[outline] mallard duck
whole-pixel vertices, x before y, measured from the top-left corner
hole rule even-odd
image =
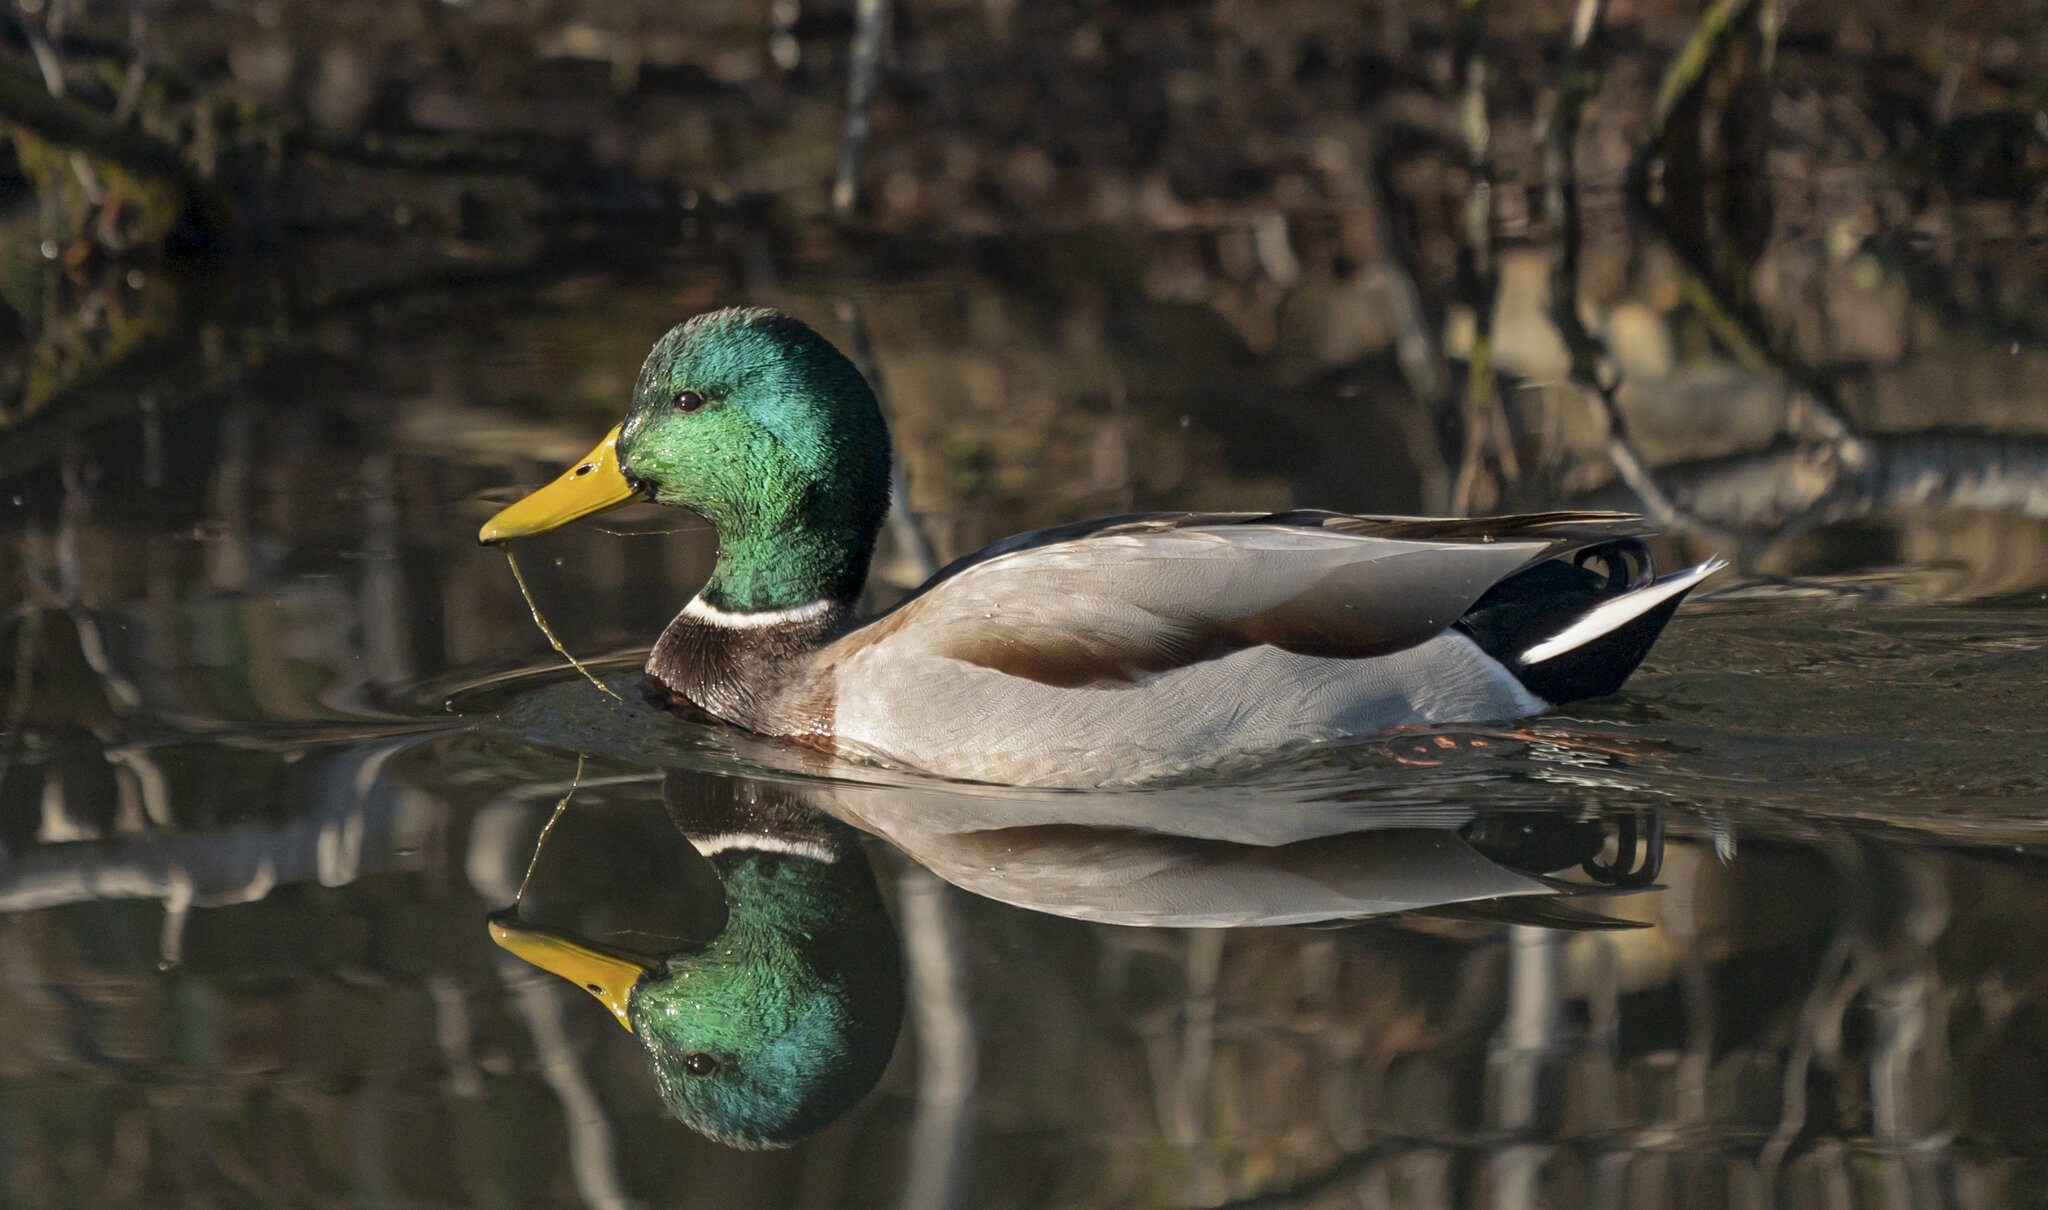
[[[752,1149],[788,1146],[839,1118],[875,1085],[891,1057],[902,1014],[903,990],[898,943],[857,833],[789,795],[725,779],[670,777],[663,796],[683,837],[713,865],[726,896],[726,926],[706,944],[655,960],[522,920],[515,910],[499,913],[488,924],[494,941],[514,954],[585,989],[641,1042],[660,1098],[685,1125],[728,1145]]]
[[[1418,725],[1509,720],[1615,690],[1634,669],[1686,593],[1723,564],[1716,559],[1660,578],[1642,539],[1652,529],[1632,514],[1562,512],[1474,519],[1356,516],[1325,512],[1136,514],[1079,522],[1011,537],[948,565],[901,605],[864,623],[853,613],[890,500],[890,438],[875,396],[854,364],[806,324],[771,309],[726,309],[697,316],[660,338],[641,369],[627,418],[560,478],[495,515],[478,535],[486,545],[535,534],[642,499],[695,511],[716,529],[719,551],[709,580],[660,636],[645,665],[652,689],[677,710],[838,754],[982,782],[1091,787],[1151,781],[1312,743]]]

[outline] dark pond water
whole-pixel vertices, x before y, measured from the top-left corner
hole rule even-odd
[[[1233,778],[1142,792],[1037,794],[790,763],[784,753],[601,696],[550,655],[478,522],[613,424],[647,343],[682,315],[737,299],[780,302],[844,342],[855,320],[872,340],[921,520],[944,558],[1030,525],[1135,507],[1445,509],[1456,476],[1402,385],[1382,283],[1290,282],[1251,318],[1195,288],[1243,250],[1232,231],[868,249],[855,258],[737,239],[423,297],[316,305],[256,280],[246,310],[202,317],[63,416],[0,436],[0,689],[0,1200],[19,1205],[719,1206],[2016,1206],[2048,1203],[2048,350],[1939,320],[1879,265],[1798,240],[1776,253],[1823,338],[1815,362],[1863,359],[1839,391],[1849,435],[1802,443],[1799,392],[1703,338],[1652,257],[1602,313],[1630,379],[1634,436],[1680,516],[1663,556],[1729,555],[1737,566],[1681,613],[1626,691],[1511,730],[1468,728],[1313,750]],[[641,1049],[595,998],[494,945],[491,925],[586,941],[608,958],[721,951],[744,916],[818,907],[815,954],[748,953],[776,971],[725,1011],[798,987],[852,1006],[837,1096],[874,1089],[797,1147],[743,1152],[700,1136],[665,1111]],[[709,568],[710,533],[690,519],[640,508],[522,545],[522,565],[557,631],[615,684]],[[1626,505],[1592,401],[1563,382],[1541,306],[1505,305],[1496,325],[1518,460],[1471,498],[1477,506]],[[832,885],[773,880],[685,845],[770,813],[834,856]],[[889,546],[875,603],[917,579],[913,559]],[[1504,266],[1513,283],[1542,278],[1541,250]]]

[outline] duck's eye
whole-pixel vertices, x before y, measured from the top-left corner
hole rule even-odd
[[[714,1057],[704,1052],[692,1052],[684,1058],[684,1069],[691,1075],[700,1077],[709,1075],[716,1071],[718,1064]]]
[[[687,413],[697,411],[705,405],[706,401],[702,394],[693,390],[685,390],[678,393],[673,402],[673,406],[677,411]]]

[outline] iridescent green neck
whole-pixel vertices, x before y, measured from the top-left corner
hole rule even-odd
[[[728,907],[727,934],[774,935],[810,942],[825,929],[844,924],[869,907],[874,896],[872,874],[857,849],[850,863],[841,864],[844,850],[805,840],[791,843],[791,851],[733,846],[710,857],[725,888]]]
[[[708,604],[726,613],[755,613],[793,609],[820,600],[851,603],[862,591],[873,549],[874,534],[855,532],[852,525],[822,523],[798,516],[781,519],[778,523],[719,526],[719,552],[711,575],[699,595]]]

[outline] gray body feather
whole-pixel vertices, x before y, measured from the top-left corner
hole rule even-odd
[[[970,567],[825,654],[838,680],[835,729],[839,751],[966,779],[1021,784],[1082,786],[1148,781],[1301,744],[1377,732],[1405,724],[1508,719],[1536,713],[1546,706],[1498,662],[1450,628],[1487,588],[1549,550],[1546,542],[1446,543],[1382,538],[1321,528],[1238,525],[1126,536],[1095,536],[1016,551]]]

